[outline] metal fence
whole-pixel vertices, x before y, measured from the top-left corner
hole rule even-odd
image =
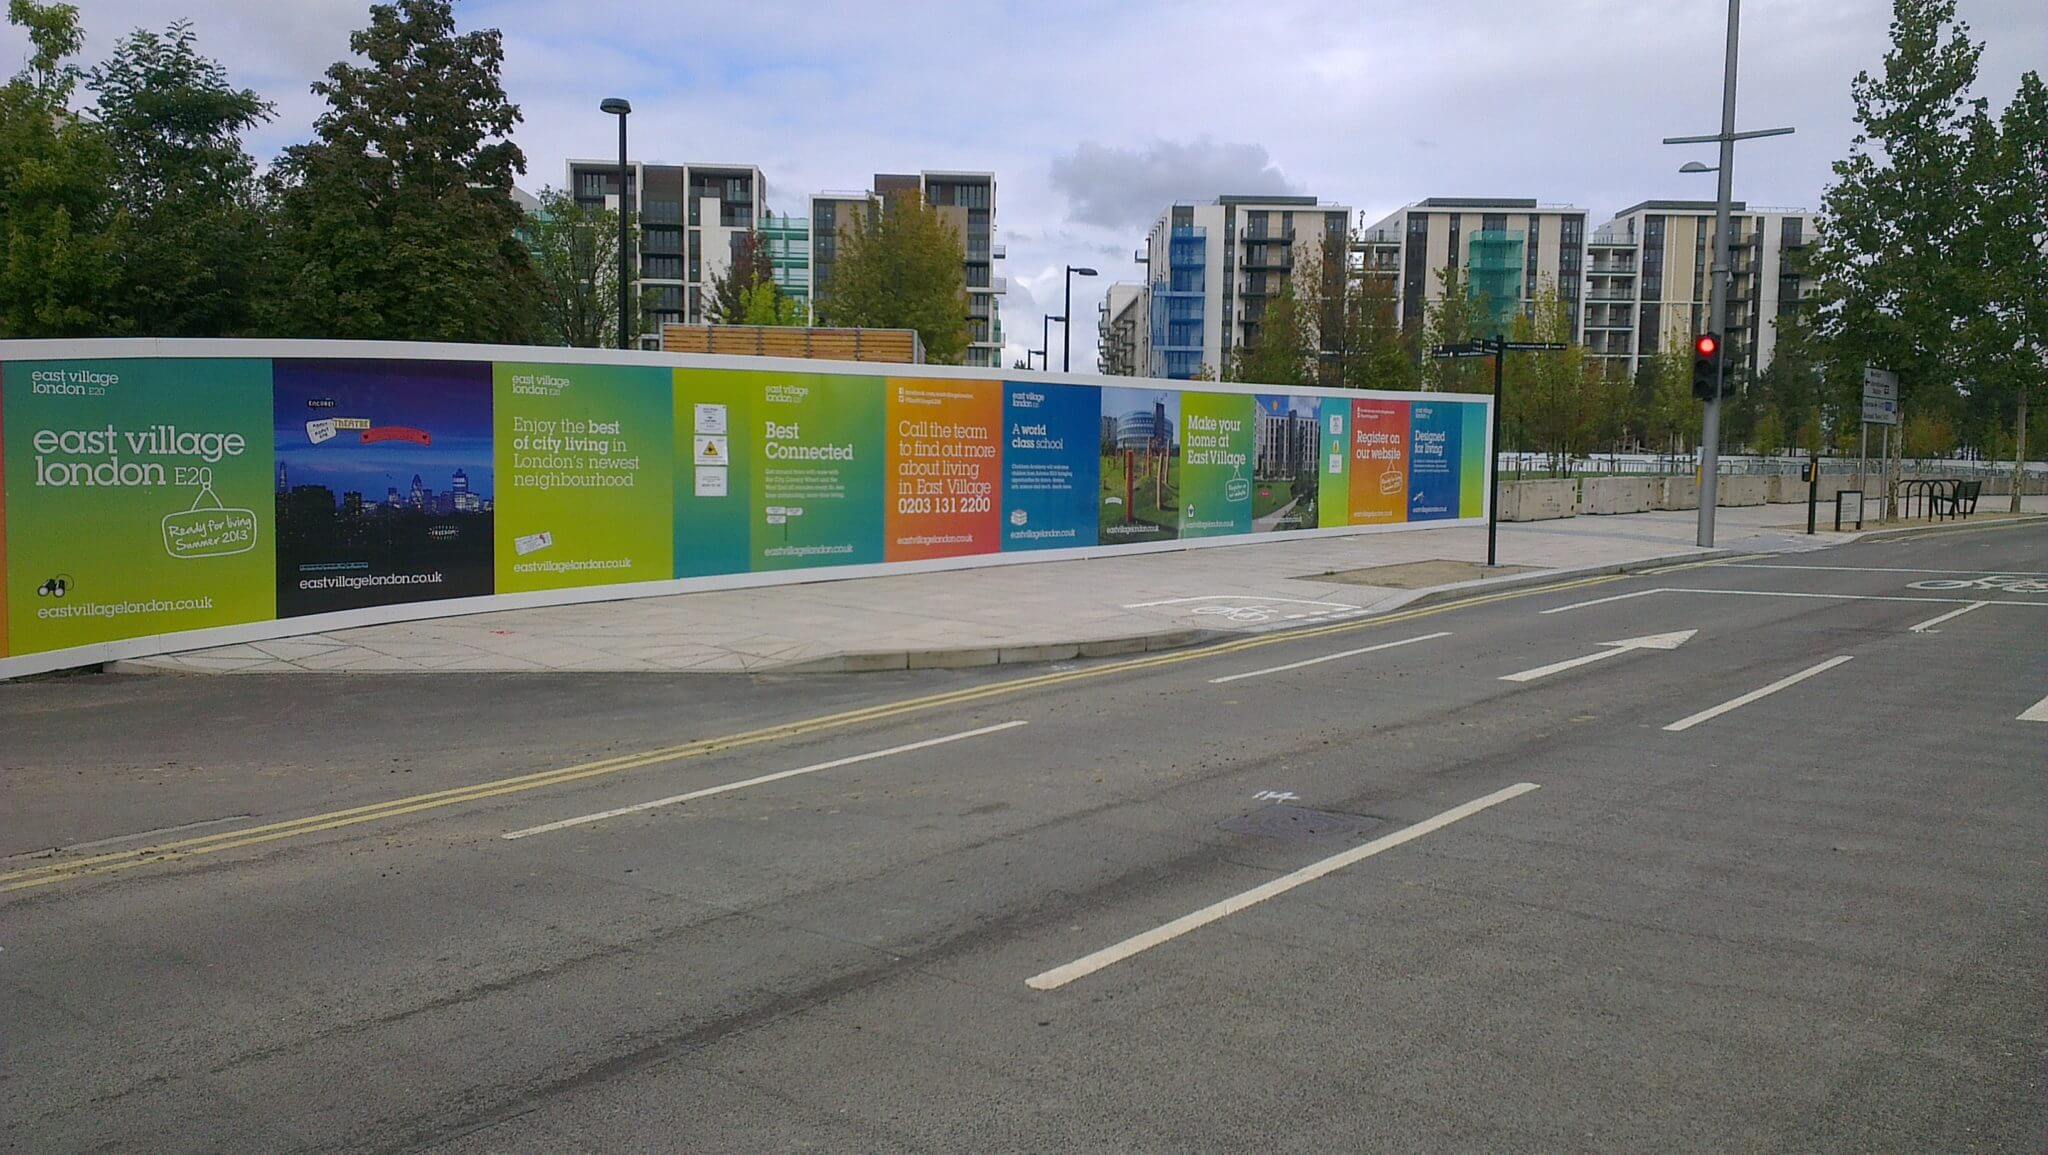
[[[1680,475],[1698,473],[1697,454],[1631,454],[1578,455],[1569,460],[1566,471],[1572,475]],[[1906,459],[1902,464],[1902,474],[1933,474],[1964,479],[1986,479],[2011,476],[2013,463],[1939,458],[1935,459]],[[1802,456],[1721,455],[1718,472],[1723,475],[1801,475],[1808,459]],[[1524,452],[1499,454],[1499,470],[1504,474],[1552,474],[1556,459],[1550,454]],[[1854,475],[1859,469],[1858,457],[1826,456],[1820,459],[1822,474]],[[2024,466],[2029,477],[2048,477],[2048,462],[2028,461]],[[1867,474],[1881,474],[1885,463],[1874,455],[1863,465]]]

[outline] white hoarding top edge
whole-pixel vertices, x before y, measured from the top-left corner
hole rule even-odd
[[[984,380],[1031,384],[1063,384],[1129,389],[1169,389],[1188,392],[1408,400],[1426,396],[1449,402],[1487,403],[1493,399],[1485,394],[1339,389],[1315,386],[1284,386],[959,366],[562,347],[458,343],[304,339],[223,338],[82,338],[0,340],[0,362],[93,359],[299,358],[487,361],[842,374],[949,380]]]

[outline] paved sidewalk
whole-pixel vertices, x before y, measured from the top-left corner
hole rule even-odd
[[[992,664],[1001,661],[1045,661],[1183,646],[1222,633],[1270,630],[1382,613],[1429,593],[1489,581],[1511,581],[1468,564],[1422,566],[1413,563],[1484,561],[1485,529],[1455,528],[1252,544],[1132,556],[845,580],[500,612],[351,629],[117,663],[122,670],[212,673],[455,671],[598,671],[787,672]],[[1526,575],[1614,567],[1695,553],[1695,513],[1674,511],[1501,525],[1499,559]],[[1717,545],[1736,552],[1799,551],[1852,539],[1856,534],[1805,536],[1803,506],[1778,505],[1720,510]],[[2028,498],[2029,512],[2048,512],[2048,498]]]

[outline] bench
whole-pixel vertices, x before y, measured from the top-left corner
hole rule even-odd
[[[1959,481],[1951,482],[1945,493],[1938,489],[1929,495],[1930,511],[1939,518],[1953,517],[1966,518],[1974,514],[1982,487],[1981,480]]]

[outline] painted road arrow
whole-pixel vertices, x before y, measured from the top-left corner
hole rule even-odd
[[[1601,643],[1605,648],[1590,654],[1503,676],[1500,680],[1526,682],[1621,655],[1636,650],[1674,650],[1696,634],[1697,630],[1683,630]]]

